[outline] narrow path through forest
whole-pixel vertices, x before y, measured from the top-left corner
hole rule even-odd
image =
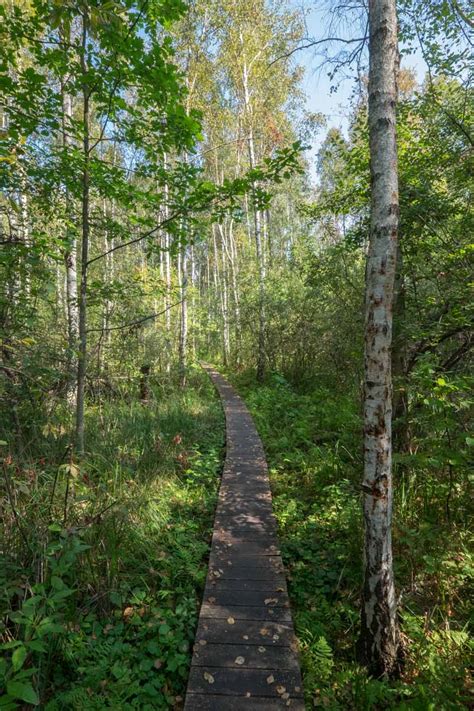
[[[210,366],[203,365],[221,395],[226,417],[226,456],[215,519],[208,574],[200,614],[186,697],[185,709],[214,711],[288,708],[304,710],[301,676],[283,565],[278,546],[276,521],[273,515],[268,473],[263,447],[250,414],[242,400],[224,378]]]

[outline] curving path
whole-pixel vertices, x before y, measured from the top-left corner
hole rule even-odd
[[[226,417],[227,451],[215,519],[208,573],[199,619],[185,703],[185,711],[263,711],[284,708],[300,711],[304,709],[301,676],[283,565],[278,546],[276,522],[272,512],[272,500],[264,451],[251,417],[243,401],[223,377],[210,366],[203,365],[221,395]]]

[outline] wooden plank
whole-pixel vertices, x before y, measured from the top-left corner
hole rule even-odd
[[[204,596],[204,602],[216,605],[249,606],[266,606],[274,608],[279,607],[289,607],[289,601],[286,592],[273,592],[249,590],[238,590],[232,585],[230,590],[223,590],[220,588],[206,588]]]
[[[231,551],[244,555],[251,556],[271,556],[280,554],[280,550],[277,544],[273,543],[273,538],[268,537],[267,540],[249,540],[244,537],[228,537],[227,541],[221,537],[214,535],[212,542],[212,550],[218,555],[224,555]]]
[[[214,590],[232,590],[239,591],[252,590],[256,592],[262,591],[268,593],[279,593],[287,591],[286,581],[283,579],[279,581],[273,581],[261,580],[261,581],[237,579],[213,579],[207,582],[205,589],[205,595],[211,595]]]
[[[266,645],[228,644],[211,644],[202,645],[197,643],[193,660],[194,666],[205,666],[239,668],[244,669],[248,668],[274,670],[299,670],[298,662],[293,650],[289,647]]]
[[[216,515],[215,524],[217,528],[224,529],[233,533],[237,533],[260,534],[264,533],[276,535],[277,528],[276,523],[273,519],[254,516],[237,515],[233,517],[231,516],[224,516]]]
[[[228,578],[254,580],[275,580],[283,578],[284,568],[281,559],[274,563],[268,563],[265,561],[274,561],[275,556],[237,556],[233,559],[222,558],[212,553],[209,565],[209,573],[208,577],[210,580]]]
[[[249,621],[234,619],[234,623],[230,624],[225,620],[219,619],[211,620],[202,618],[199,622],[196,634],[196,641],[204,640],[208,643],[220,643],[235,644],[242,643],[255,645],[290,646],[296,649],[296,641],[292,624],[273,620],[261,621]]]
[[[206,583],[211,585],[213,581],[226,580],[231,580],[246,581],[250,580],[259,581],[266,581],[278,587],[283,587],[285,584],[285,577],[281,574],[257,566],[250,568],[233,566],[229,567],[218,566],[209,571]]]
[[[280,622],[291,622],[291,614],[289,610],[280,606],[276,608],[264,605],[256,606],[220,605],[209,603],[204,601],[201,607],[200,616],[204,618],[229,619],[239,619],[252,621],[267,620],[277,620]]]
[[[243,708],[246,711],[273,711],[278,708],[294,711],[304,711],[305,708],[303,700],[299,698],[285,699],[277,699],[261,697],[236,696],[232,697],[228,696],[204,694],[188,694],[185,707],[185,711],[241,711]]]
[[[189,679],[189,689],[195,693],[206,693],[221,694],[229,696],[237,695],[241,696],[249,693],[256,696],[266,696],[276,699],[280,698],[284,693],[288,693],[290,698],[302,698],[302,686],[299,671],[255,669],[238,669],[192,666]],[[278,694],[281,689],[286,690]]]

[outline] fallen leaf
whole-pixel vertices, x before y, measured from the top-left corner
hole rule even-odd
[[[235,621],[233,617],[228,617],[227,620],[228,624],[232,625],[235,624]]]
[[[284,686],[280,685],[279,684],[276,688],[277,693],[280,695],[284,694],[286,692],[286,688]]]
[[[158,659],[154,661],[154,666],[156,669],[160,669],[162,667],[163,663],[160,659]]]
[[[134,614],[134,608],[132,607],[126,607],[123,612],[123,616],[126,620]]]
[[[273,640],[276,641],[278,641],[280,637],[279,636],[278,634],[274,634],[273,636]]]
[[[267,636],[269,634],[269,630],[266,628],[261,628],[260,630],[260,634],[263,636]]]
[[[260,646],[259,645],[258,650],[260,653],[264,653],[266,650],[266,648],[262,646]]]
[[[207,644],[207,641],[203,639],[202,639],[200,640],[199,641],[199,645],[204,646]]]
[[[278,600],[277,598],[268,598],[264,600],[264,604],[266,605],[275,604],[279,601]]]
[[[235,664],[242,665],[245,663],[245,658],[241,656],[237,656],[235,660]]]
[[[288,692],[286,692],[280,696],[282,696],[282,699],[289,699],[290,695]]]
[[[213,676],[209,673],[208,672],[204,672],[204,678],[209,684],[213,684],[215,680]]]
[[[275,680],[273,675],[271,675],[266,678],[267,684],[273,684]]]
[[[243,639],[246,640],[250,639],[249,638],[249,636],[247,635],[243,635]]]
[[[213,603],[217,600],[216,599],[215,597],[209,597],[208,600],[208,602],[212,604]]]

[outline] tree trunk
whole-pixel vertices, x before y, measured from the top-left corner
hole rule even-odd
[[[262,214],[256,205],[254,208],[254,231],[258,277],[258,317],[259,321],[258,338],[257,375],[258,382],[263,382],[265,374],[265,332],[266,328],[265,305],[265,282],[266,278],[265,257],[262,241]],[[247,119],[249,160],[250,167],[253,169],[256,165],[255,150],[248,78],[248,68],[244,59],[243,70],[243,80],[244,102]],[[255,183],[253,189],[255,194],[257,186]],[[243,48],[243,40],[242,35],[240,37]]]
[[[187,349],[188,327],[187,283],[187,248],[185,244],[181,249],[180,256],[180,271],[181,305],[179,349],[179,377],[180,385],[183,389],[186,385],[187,367]]]
[[[228,228],[229,242],[228,246],[225,239],[224,228],[220,226],[222,235],[222,239],[228,261],[230,265],[230,276],[233,300],[234,308],[234,314],[235,336],[236,343],[235,350],[235,361],[237,366],[240,366],[241,360],[242,343],[241,328],[240,305],[240,299],[238,289],[237,276],[236,257],[233,230],[233,219],[231,218],[229,222],[229,230]]]
[[[169,373],[171,369],[172,345],[171,302],[171,257],[170,253],[171,245],[171,241],[169,233],[165,232],[165,297],[165,324],[166,334],[165,339],[166,361],[166,372]],[[169,190],[168,183],[165,181],[164,192],[163,219],[167,219],[169,215],[168,203],[169,197]],[[163,166],[166,171],[168,166],[166,152],[163,157]]]
[[[370,57],[369,80],[369,123],[371,170],[371,217],[369,249],[366,272],[365,384],[364,421],[364,460],[363,505],[365,524],[364,578],[359,649],[362,660],[376,676],[393,674],[397,667],[399,644],[392,556],[391,530],[392,508],[392,387],[391,364],[392,315],[396,261],[399,204],[396,132],[397,76],[399,62],[395,0],[369,0]]]
[[[77,372],[77,360],[79,324],[77,278],[77,241],[75,231],[71,226],[73,219],[73,204],[67,183],[65,189],[65,209],[67,225],[65,231],[65,245],[64,252],[66,300],[68,344],[67,363],[67,374],[66,397],[74,409],[75,405],[77,384],[76,378]],[[62,90],[62,136],[63,148],[66,153],[72,145],[71,134],[72,128],[71,124],[73,109],[71,96],[63,85]],[[69,41],[69,37],[65,37],[65,41]]]
[[[82,31],[81,62],[81,69],[84,83],[83,88],[83,163],[82,186],[82,233],[81,256],[81,275],[79,301],[79,347],[76,404],[76,442],[77,452],[80,457],[84,454],[84,420],[85,398],[85,385],[87,362],[87,281],[89,250],[89,238],[90,228],[89,217],[90,181],[89,168],[90,154],[89,139],[90,125],[89,106],[90,98],[89,89],[86,83],[87,63],[88,9],[84,8]]]
[[[226,260],[226,253],[225,232],[222,225],[218,223],[217,227],[221,238],[222,249],[221,250],[221,286],[220,290],[222,319],[223,323],[222,331],[223,343],[223,363],[224,367],[227,367],[229,363],[230,345],[230,337],[228,295],[228,278]],[[218,254],[216,249],[216,261],[218,258]]]

